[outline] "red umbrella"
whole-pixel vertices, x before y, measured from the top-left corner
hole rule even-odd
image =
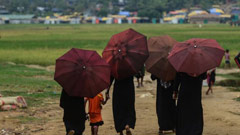
[[[179,43],[175,44],[168,58],[169,61],[178,72],[184,72],[189,74],[192,76],[197,76],[205,72],[210,69],[214,68],[220,65],[221,62],[224,54],[224,49],[218,44],[216,40],[210,39],[204,39],[195,38]]]
[[[95,96],[110,85],[110,66],[106,63],[104,59],[102,59],[96,51],[85,50],[73,48],[62,56],[56,60],[56,65],[54,78],[63,88],[70,96],[87,97],[93,97]]]
[[[104,59],[110,64],[111,68],[111,72],[113,76],[117,79],[119,79],[134,75],[140,70],[148,56],[147,40],[145,36],[137,32],[132,29],[127,30],[117,34],[113,35],[107,45],[102,54]]]
[[[167,34],[166,36],[162,36],[152,37],[148,40],[149,58],[145,61],[147,71],[151,73],[165,81],[173,80],[175,79],[176,71],[173,67],[168,61],[167,57],[173,46],[177,41],[169,36]]]

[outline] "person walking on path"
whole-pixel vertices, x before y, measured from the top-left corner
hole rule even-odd
[[[129,128],[134,129],[136,121],[135,102],[135,90],[134,85],[133,76],[128,77],[123,79],[113,79],[115,78],[111,77],[111,82],[116,81],[114,82],[113,95],[112,104],[113,109],[114,123],[116,131],[122,135],[124,130],[126,131],[126,135],[132,135],[132,134]],[[110,98],[109,97],[109,92],[111,85],[106,93],[106,97]]]
[[[159,130],[159,134],[161,134],[165,132],[163,131],[168,131],[170,130],[174,132],[175,132],[176,124],[176,101],[177,100],[173,99],[174,86],[173,88],[174,80],[166,82],[160,79],[153,75],[151,75],[151,79],[153,80],[157,80],[157,90],[156,105],[156,109],[158,120]]]
[[[191,76],[186,73],[180,72],[178,72],[174,83],[175,90],[179,91],[178,97],[177,108],[177,118],[176,131],[176,135],[202,135],[203,129],[203,112],[201,98],[202,100],[202,83],[205,78],[206,80],[206,73],[204,73],[196,77]]]
[[[82,97],[78,97],[70,96],[64,91],[66,90],[62,90],[60,101],[60,107],[63,108],[64,112],[63,116],[63,120],[66,130],[66,135],[82,135],[85,129],[86,114],[85,111],[84,98]]]
[[[238,67],[240,68],[240,51],[237,56],[236,55],[234,59]]]
[[[105,101],[103,97],[103,96],[100,92],[98,95],[93,98],[88,98],[87,97],[86,102],[89,101],[89,109],[88,107],[89,111],[90,121],[91,131],[92,135],[98,135],[98,130],[99,126],[103,125],[104,123],[102,119],[101,113],[102,107],[103,104],[104,106],[107,102],[108,98],[107,97]]]
[[[215,81],[216,72],[215,74],[216,69],[213,69],[208,72],[207,73],[207,79],[208,87],[209,87],[206,93],[207,96],[209,92],[210,90],[212,94],[213,92],[212,86],[214,85]]]
[[[231,68],[230,58],[230,54],[228,49],[226,49],[225,54],[225,68]]]
[[[145,67],[143,64],[143,66],[135,76],[137,79],[137,84],[138,82],[137,88],[145,86],[143,85],[143,81],[145,74]]]

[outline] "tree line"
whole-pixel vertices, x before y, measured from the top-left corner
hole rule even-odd
[[[225,4],[227,1],[236,2],[240,2],[240,0],[129,0],[125,0],[124,3],[119,3],[119,0],[0,0],[0,5],[3,9],[3,7],[11,13],[20,14],[35,14],[41,16],[50,15],[54,12],[61,12],[64,14],[70,14],[74,12],[78,12],[87,13],[91,15],[103,16],[107,16],[107,14],[117,14],[121,8],[127,11],[137,11],[139,16],[150,17],[150,18],[161,17],[163,12],[167,12],[173,10],[180,9],[184,8],[199,7],[203,9],[209,9],[213,5]],[[36,7],[44,7],[44,11],[39,8]]]

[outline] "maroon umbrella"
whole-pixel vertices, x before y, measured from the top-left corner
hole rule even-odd
[[[178,72],[184,72],[189,74],[192,76],[197,76],[205,72],[210,69],[214,68],[220,65],[221,62],[224,54],[224,49],[218,44],[216,40],[210,39],[204,39],[195,38],[179,43],[175,44],[168,58],[169,61]]]
[[[56,65],[54,78],[63,88],[70,96],[87,97],[93,97],[95,96],[110,85],[110,66],[106,63],[104,59],[102,59],[96,51],[85,50],[73,48],[62,56],[56,60]]]
[[[140,70],[148,56],[148,54],[147,41],[145,36],[137,32],[132,29],[127,30],[117,34],[113,35],[107,45],[102,54],[104,59],[110,64],[111,68],[111,72],[113,76],[117,79],[119,79],[134,75]]]
[[[167,35],[163,36],[151,37],[148,41],[149,56],[145,63],[147,71],[158,77],[165,81],[175,80],[176,71],[170,63],[169,63],[167,58],[174,44],[178,42],[177,41],[169,36]]]

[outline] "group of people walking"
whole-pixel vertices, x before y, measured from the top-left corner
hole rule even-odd
[[[89,103],[89,109],[90,123],[92,135],[97,135],[98,131],[98,126],[103,125],[103,121],[101,115],[101,104],[105,104],[110,97],[109,94],[110,86],[106,93],[106,98],[104,101],[102,93],[95,96],[97,97],[84,99],[83,97],[75,97],[69,96],[63,89],[60,101],[60,105],[64,110],[64,114],[63,119],[66,129],[67,135],[82,135],[85,129],[85,122],[87,119],[87,115],[85,111],[85,104],[88,99]],[[112,101],[113,107],[112,105],[114,119],[114,123],[116,131],[121,135],[123,135],[123,131],[126,130],[126,135],[132,135],[130,128],[134,129],[136,121],[135,102],[135,87],[133,82],[134,78],[133,76],[127,78],[119,80],[111,76],[111,86],[114,80],[114,84]],[[97,109],[95,108],[100,108],[96,111],[93,111]]]
[[[161,134],[165,131],[169,131],[176,132],[177,135],[201,135],[203,131],[203,112],[201,100],[202,92],[202,81],[207,78],[207,74],[204,73],[196,77],[192,77],[186,73],[177,73],[175,80],[168,81],[166,82],[155,76],[151,74],[151,79],[157,81],[156,111],[157,113],[159,128],[159,134]],[[85,101],[88,100],[89,104],[90,126],[91,126],[92,135],[97,135],[98,130],[98,126],[102,126],[103,122],[101,115],[101,104],[105,104],[110,97],[109,92],[110,94],[110,86],[106,93],[106,98],[104,101],[102,93],[93,98],[89,98],[85,99],[80,97],[74,97],[68,96],[66,92],[63,90],[60,102],[60,106],[64,109],[64,115],[63,119],[66,129],[67,134],[73,133],[73,135],[80,135],[84,132],[85,126],[86,117],[85,106]],[[128,135],[132,134],[130,129],[134,129],[136,121],[135,100],[135,93],[134,78],[135,77],[131,76],[123,79],[116,79],[113,77],[111,77],[111,86],[114,81],[113,87],[112,102],[112,106],[114,122],[114,126],[117,132],[121,135],[125,133]],[[176,105],[176,100],[178,97],[177,103]]]
[[[158,119],[159,129],[159,134],[161,134],[165,131],[169,131],[170,130],[174,132],[176,131],[176,135],[201,135],[203,131],[203,113],[201,99],[202,88],[202,84],[203,80],[207,78],[206,72],[196,77],[193,77],[187,74],[188,73],[178,72],[176,76],[175,80],[173,80],[166,82],[158,78],[153,75],[151,75],[152,80],[157,80],[157,94],[156,107]],[[178,100],[176,105],[176,99]]]
[[[201,100],[202,92],[202,81],[208,77],[206,71],[220,65],[224,52],[223,48],[214,40],[210,39],[201,39],[195,38],[182,42],[177,42],[169,36],[163,36],[151,38],[147,40],[146,36],[132,29],[129,29],[112,36],[102,54],[102,59],[96,52],[84,50],[73,49],[57,59],[56,64],[55,79],[64,89],[60,101],[60,105],[64,110],[63,120],[66,128],[67,135],[82,135],[85,129],[86,113],[85,111],[86,101],[89,101],[89,112],[92,135],[98,135],[98,127],[102,125],[103,121],[101,115],[101,105],[104,105],[110,97],[109,92],[112,84],[113,85],[112,106],[115,131],[120,134],[132,135],[131,130],[135,128],[136,119],[135,102],[135,94],[134,75],[137,79],[137,88],[143,87],[144,68],[144,64],[146,64],[147,71],[151,73],[152,80],[157,80],[157,90],[156,109],[158,118],[159,130],[159,135],[167,131],[171,131],[176,132],[176,135],[202,135],[203,129],[203,112]],[[105,101],[100,92],[107,88]],[[215,80],[210,80],[211,86]],[[69,81],[72,77],[75,81]],[[211,58],[204,58],[211,55]]]

